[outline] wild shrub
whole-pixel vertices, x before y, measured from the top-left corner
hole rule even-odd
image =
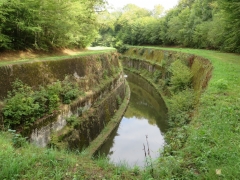
[[[49,85],[45,88],[47,101],[46,107],[47,105],[47,113],[51,113],[58,108],[60,101],[60,94],[62,90],[61,82],[59,81],[58,81],[54,83]]]
[[[157,83],[161,77],[162,76],[162,72],[160,70],[156,70],[153,74],[153,77],[154,83]]]
[[[22,83],[22,82],[18,80],[13,83],[13,91],[8,93],[8,96],[5,102],[5,106],[3,108],[4,121],[11,125],[16,126],[14,125],[24,124],[27,126],[32,124],[38,116],[39,103],[34,100],[33,95],[34,94],[31,88],[31,87],[28,86]]]
[[[116,96],[117,99],[117,103],[119,107],[122,103],[122,99],[118,94],[117,97]]]
[[[16,130],[13,130],[9,129],[8,132],[10,132],[12,135],[12,141],[13,147],[18,148],[25,146],[27,143],[26,137],[22,137],[21,135],[16,133]]]
[[[108,70],[104,70],[103,73],[102,77],[104,78],[102,79],[107,79],[108,77]]]
[[[191,89],[187,89],[180,92],[173,94],[171,98],[168,100],[169,110],[169,114],[170,126],[181,126],[185,124],[189,121],[191,116],[191,112],[193,109],[195,104],[195,100],[194,91]]]
[[[68,118],[66,120],[69,126],[73,125],[71,126],[73,126],[77,124],[79,122],[77,116],[73,115]]]
[[[171,89],[173,93],[184,90],[191,87],[192,78],[192,74],[189,67],[186,66],[188,65],[183,64],[181,60],[176,60],[178,61],[173,62],[170,67],[170,71],[172,74],[170,81],[170,85],[171,85],[170,89]]]
[[[129,48],[125,45],[124,45],[122,41],[120,41],[116,42],[116,44],[114,45],[114,49],[115,47],[119,53],[123,53],[127,51],[128,49]]]
[[[8,96],[5,102],[3,109],[4,123],[9,126],[14,128],[19,125],[24,125],[24,128],[28,128],[39,118],[43,117],[44,115],[53,113],[59,106],[61,102],[66,104],[70,104],[69,103],[80,95],[80,92],[77,85],[71,82],[64,81],[62,82],[58,81],[45,87],[40,86],[38,91],[33,91],[32,88],[18,80],[13,83],[13,91],[8,93]]]
[[[217,80],[214,84],[215,87],[220,90],[224,90],[228,89],[228,85],[227,81],[223,79],[218,79],[220,80]]]
[[[78,97],[81,93],[78,87],[77,83],[75,83],[71,82],[66,79],[62,82],[62,91],[61,89],[62,102],[65,104],[70,104],[70,102]]]

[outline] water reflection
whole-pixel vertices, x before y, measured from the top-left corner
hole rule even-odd
[[[147,145],[145,136],[148,135],[148,140],[150,148],[152,158],[156,158],[160,155],[159,153],[159,149],[162,149],[165,143],[163,135],[167,128],[167,121],[166,123],[167,115],[167,110],[165,105],[162,99],[152,86],[142,78],[136,75],[131,73],[127,73],[128,77],[127,79],[130,86],[131,92],[131,97],[129,106],[119,126],[112,134],[106,142],[99,151],[100,154],[105,154],[115,163],[119,163],[125,161],[131,166],[137,165],[143,167],[145,159],[144,154],[143,148],[143,144]]]

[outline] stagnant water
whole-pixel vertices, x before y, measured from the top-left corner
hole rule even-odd
[[[127,80],[130,86],[131,94],[130,103],[126,112],[120,123],[119,127],[115,130],[103,146],[99,149],[98,154],[104,154],[108,156],[111,162],[113,162],[116,164],[122,163],[126,163],[132,167],[136,165],[141,167],[145,167],[145,162],[144,144],[147,152],[149,147],[152,159],[155,159],[160,156],[160,152],[163,147],[165,143],[163,136],[167,129],[167,109],[165,104],[161,97],[151,85],[143,78],[132,73],[127,72]],[[147,146],[146,135],[148,142],[149,146],[148,145]]]

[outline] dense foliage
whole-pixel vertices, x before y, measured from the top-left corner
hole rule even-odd
[[[36,120],[44,116],[44,115],[53,113],[58,108],[60,103],[69,104],[73,100],[78,97],[81,93],[76,83],[69,81],[67,77],[63,82],[58,81],[45,87],[40,86],[38,91],[34,91],[31,87],[25,84],[18,80],[13,83],[13,91],[9,92],[8,97],[5,101],[5,105],[3,109],[3,112],[5,124],[13,128],[19,125],[24,125],[25,128],[29,128]]]
[[[239,32],[240,24],[239,8],[240,6],[238,0],[180,0],[176,7],[164,13],[162,5],[157,5],[151,10],[144,9],[132,4],[127,5],[122,9],[111,12],[101,11],[106,1],[102,0],[79,0],[62,1],[50,0],[38,0],[34,1],[30,0],[2,0],[0,4],[0,50],[13,49],[30,49],[50,50],[55,48],[68,47],[76,47],[80,48],[85,47],[93,42],[93,45],[99,45],[120,47],[124,44],[137,45],[177,45],[198,48],[217,49],[232,52],[240,52],[240,37]]]
[[[240,5],[238,0],[180,0],[178,5],[164,14],[161,6],[155,6],[152,11],[142,8],[136,6],[131,4],[127,5],[122,9],[111,13],[107,12],[100,14],[99,18],[101,25],[99,38],[95,44],[108,45],[106,46],[112,45],[118,47],[123,44],[136,45],[178,45],[188,47],[212,49],[216,49],[231,52],[240,52],[240,35],[239,31],[240,27]]]
[[[102,0],[67,0],[69,1],[61,0],[58,1],[54,0],[2,0],[0,3],[0,50],[11,49],[25,49],[30,48],[44,50],[48,50],[61,47],[76,47],[80,48],[85,47],[91,43],[97,34],[97,30],[98,26],[96,20],[96,12],[101,8],[104,3]]]

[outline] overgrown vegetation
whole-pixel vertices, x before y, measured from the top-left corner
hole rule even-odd
[[[170,71],[172,75],[170,81],[170,88],[173,93],[176,93],[180,91],[186,90],[187,88],[191,88],[192,78],[192,74],[190,68],[186,65],[181,62],[181,60],[176,60],[176,61],[172,63],[170,67]]]
[[[213,77],[208,88],[200,100],[197,111],[193,111],[196,102],[191,82],[191,73],[180,60],[175,62],[169,69],[168,73],[162,80],[163,74],[156,72],[149,75],[147,71],[138,71],[153,83],[159,89],[170,87],[167,95],[171,94],[171,99],[168,100],[170,124],[172,128],[166,135],[168,143],[165,147],[162,157],[153,162],[155,173],[151,174],[149,169],[140,172],[136,169],[128,171],[126,167],[114,167],[105,159],[96,163],[81,156],[64,151],[56,151],[52,149],[40,149],[27,144],[24,138],[14,132],[10,135],[2,132],[0,134],[0,179],[104,179],[213,179],[237,179],[240,175],[240,151],[239,147],[240,135],[240,127],[239,123],[240,111],[239,89],[240,85],[240,73],[239,55],[200,50],[184,49],[174,49],[183,52],[190,52],[210,59],[214,67]],[[123,44],[139,45],[143,44],[156,45],[178,45],[188,47],[213,49],[240,53],[240,27],[239,4],[238,0],[189,0],[180,0],[178,5],[161,17],[161,6],[156,7],[151,11],[132,5],[125,6],[122,10],[111,13],[104,12],[99,15],[101,25],[99,38],[93,43],[97,45],[104,45],[117,47],[121,53],[129,48]],[[16,0],[8,1],[0,1],[0,50],[33,48],[46,51],[57,48],[68,47],[76,47],[81,48],[91,43],[97,35],[96,11],[101,10],[102,0],[84,1],[58,1],[26,0],[22,1]],[[77,95],[76,85],[59,82],[43,87],[36,91],[17,80],[14,85],[14,90],[10,93],[3,109],[6,125],[12,127],[22,124],[27,128],[31,126],[37,118],[55,111],[60,103],[70,103]],[[74,117],[68,123],[74,123]]]
[[[9,93],[7,99],[5,100],[5,104],[3,108],[4,122],[7,127],[15,128],[20,125],[26,129],[32,126],[36,120],[44,116],[44,115],[51,114],[58,109],[60,103],[69,104],[73,100],[83,93],[79,89],[77,84],[69,80],[67,76],[63,82],[58,81],[45,87],[40,86],[38,91],[34,90],[29,86],[23,83],[19,80],[16,80],[13,84],[13,91]]]
[[[195,101],[196,101],[195,97],[195,93],[192,87],[192,73],[189,67],[179,60],[177,60],[171,64],[169,70],[170,68],[171,75],[170,79],[169,88],[172,94],[171,95],[168,99],[167,101],[169,110],[168,115],[169,113],[169,121],[170,127],[181,127],[185,125],[189,122],[191,118],[191,114],[194,108]]]

